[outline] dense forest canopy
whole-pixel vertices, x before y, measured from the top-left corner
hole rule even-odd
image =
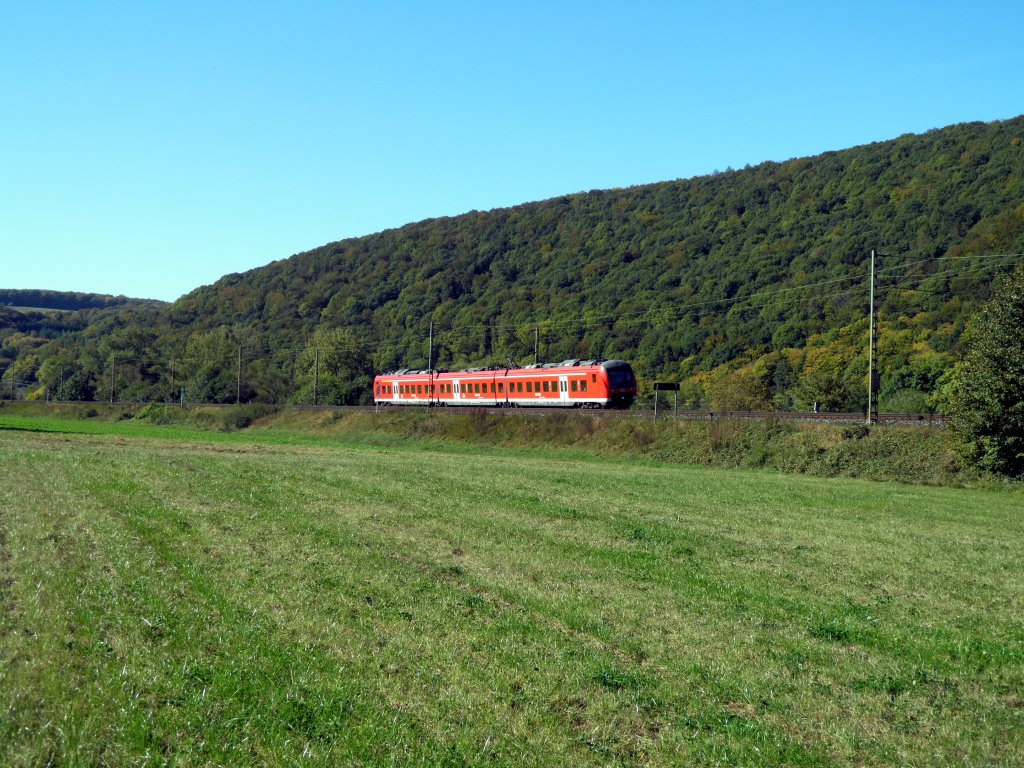
[[[954,360],[967,316],[988,296],[994,277],[1020,263],[1024,239],[1024,117],[1001,122],[965,124],[813,157],[631,188],[575,194],[515,207],[431,220],[335,243],[199,288],[170,305],[140,304],[98,309],[56,338],[3,324],[1,361],[26,395],[55,394],[72,373],[87,396],[150,399],[309,401],[311,376],[327,375],[320,401],[350,402],[364,396],[373,370],[426,365],[428,329],[433,322],[435,365],[445,367],[531,361],[536,339],[541,359],[617,357],[632,361],[643,386],[656,379],[682,381],[688,404],[733,407],[863,409],[866,400],[868,263],[872,249],[879,251],[876,301],[883,410],[919,410],[930,406],[929,396]],[[320,359],[336,362],[334,370],[320,371]]]
[[[74,311],[85,309],[103,309],[117,306],[148,303],[163,304],[159,301],[98,294],[31,289],[0,289],[0,306],[48,310]]]

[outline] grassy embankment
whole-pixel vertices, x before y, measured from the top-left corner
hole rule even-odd
[[[482,447],[556,451],[558,455],[639,458],[669,463],[734,468],[762,468],[827,477],[846,477],[946,485],[1002,483],[962,465],[948,430],[918,426],[875,426],[732,420],[711,422],[664,419],[654,422],[575,412],[559,413],[538,417],[511,412],[494,414],[394,409],[375,414],[249,406],[212,408],[200,406],[70,406],[42,403],[19,403],[0,408],[0,418],[30,417],[82,421],[79,430],[97,433],[110,432],[109,422],[118,422],[120,432],[144,429],[144,423],[167,426],[164,435],[191,434],[196,430],[231,433],[244,428],[261,442],[319,442],[337,440],[382,446],[411,446],[458,451]]]
[[[0,442],[0,765],[180,764],[704,765],[1018,765],[1024,762],[1024,526],[1020,494],[665,465],[645,461],[460,445],[446,447],[384,435],[305,436],[285,430],[223,434],[131,422],[99,423],[5,418]]]

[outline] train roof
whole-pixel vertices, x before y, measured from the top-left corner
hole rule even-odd
[[[503,366],[475,367],[452,371],[441,369],[401,369],[377,374],[381,376],[428,375],[493,372],[506,371],[558,369],[581,367],[591,367],[614,368],[622,366],[630,367],[628,362],[621,360],[583,359],[568,359],[560,362],[531,364],[520,367],[516,366]]]

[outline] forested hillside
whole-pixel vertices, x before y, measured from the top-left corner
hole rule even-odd
[[[877,307],[883,410],[929,408],[929,395],[955,355],[966,318],[999,276],[1021,262],[1024,236],[1024,117],[1002,122],[965,124],[814,157],[626,189],[581,193],[505,209],[421,222],[369,236],[337,242],[198,289],[168,306],[142,305],[95,311],[81,329],[54,340],[6,328],[3,351],[26,394],[56,391],[74,377],[77,395],[152,399],[227,400],[241,399],[310,401],[315,360],[319,401],[348,402],[360,398],[374,369],[426,366],[429,323],[434,325],[436,366],[532,361],[537,338],[541,359],[620,357],[633,361],[643,385],[657,379],[683,381],[688,404],[733,407],[863,408],[866,397],[868,260],[871,249],[879,250]]]
[[[73,311],[87,309],[101,309],[119,306],[151,303],[162,304],[151,300],[87,293],[29,289],[0,289],[0,306],[15,307],[43,310]]]

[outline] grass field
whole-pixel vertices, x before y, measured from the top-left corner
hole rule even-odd
[[[901,485],[496,448],[249,433],[215,434],[127,422],[95,425],[24,418],[0,420],[0,765],[779,765],[1022,765],[1024,760],[1024,498],[1019,492]]]

